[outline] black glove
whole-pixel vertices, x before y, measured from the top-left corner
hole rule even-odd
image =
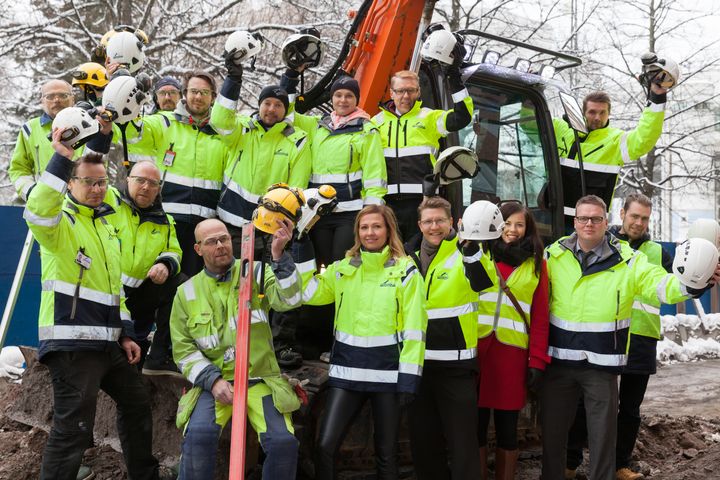
[[[526,383],[528,390],[532,393],[537,393],[542,385],[542,380],[545,372],[539,369],[530,367],[527,372],[527,376]]]
[[[224,62],[228,73],[228,77],[237,83],[241,83],[243,74],[243,68],[240,62],[235,59],[237,49],[232,49],[232,50],[223,54],[224,58]]]
[[[407,392],[399,392],[397,395],[399,404],[401,407],[406,406],[413,402],[415,399],[415,394]]]
[[[437,196],[437,190],[440,184],[440,179],[439,174],[429,174],[424,177],[423,182],[423,195],[427,197]]]
[[[452,67],[458,70],[462,64],[467,51],[463,43],[464,39],[463,40],[460,36],[453,50],[452,54],[453,58],[453,62]]]
[[[463,243],[458,243],[458,249],[462,252],[463,256],[470,257],[474,256],[480,249],[479,242],[470,240],[465,240],[461,242]]]

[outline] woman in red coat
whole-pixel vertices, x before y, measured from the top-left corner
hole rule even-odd
[[[546,365],[551,360],[547,354],[549,326],[548,293],[548,280],[542,245],[534,220],[528,209],[518,202],[507,202],[500,207],[505,223],[501,238],[484,243],[484,250],[490,253],[496,267],[496,272],[488,272],[495,283],[494,287],[482,293],[479,299],[478,336],[479,390],[479,415],[478,432],[483,480],[487,474],[487,431],[492,409],[496,434],[496,479],[513,479],[518,456],[517,426],[520,410],[524,407],[528,389],[535,391],[538,387]]]

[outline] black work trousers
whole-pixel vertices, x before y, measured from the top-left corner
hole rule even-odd
[[[399,230],[403,242],[407,242],[414,236],[419,233],[418,218],[418,214],[417,209],[423,199],[422,195],[412,195],[403,194],[401,199],[397,196],[393,195],[385,198],[386,204],[392,208],[397,218]]]
[[[171,354],[171,343],[169,327],[169,322],[173,301],[178,285],[188,278],[182,273],[170,277],[162,284],[156,284],[147,278],[138,288],[125,287],[126,303],[134,323],[136,338],[138,342],[145,340],[151,331],[153,324],[157,325],[153,339],[150,357],[161,361],[166,359]]]
[[[177,238],[182,251],[181,268],[181,272],[189,277],[193,276],[201,271],[204,264],[202,258],[195,252],[194,247],[196,242],[194,232],[197,223],[191,223],[178,221],[175,226]]]
[[[418,395],[409,406],[408,415],[412,456],[417,480],[476,480],[480,478],[480,468],[479,447],[476,433],[477,415],[477,372],[468,368],[432,367],[426,364],[423,374]]]
[[[98,390],[103,389],[117,404],[117,428],[130,480],[156,480],[158,476],[158,462],[152,454],[152,418],[149,394],[136,368],[128,363],[124,351],[116,344],[111,344],[107,351],[62,351],[48,353],[42,360],[49,369],[52,381],[54,398],[53,423],[43,455],[40,478],[44,480],[75,480],[85,450],[92,445]]]
[[[514,450],[518,449],[518,439],[517,431],[519,416],[519,410],[502,410],[486,408],[478,408],[478,442],[480,447],[486,447],[488,443],[487,436],[491,414],[493,415],[496,441],[496,447],[506,450]]]
[[[649,374],[621,374],[618,397],[619,401],[617,423],[616,462],[616,470],[629,467],[641,422],[640,407],[644,399],[650,376]],[[575,420],[568,435],[567,467],[575,470],[583,462],[583,448],[587,443],[587,430],[584,406],[580,403]]]
[[[398,480],[397,446],[400,418],[400,408],[397,394],[393,392],[372,392],[354,391],[333,387],[329,387],[324,413],[320,422],[319,433],[316,446],[315,467],[315,480],[332,480],[336,479],[335,464],[335,457],[352,422],[367,400],[371,401],[374,430],[374,446],[378,480]]]

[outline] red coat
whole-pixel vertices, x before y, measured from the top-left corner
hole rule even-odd
[[[550,359],[548,355],[549,315],[548,278],[546,264],[543,260],[539,282],[532,299],[530,316],[529,349],[524,349],[502,343],[497,339],[494,332],[488,336],[479,340],[477,348],[479,368],[479,388],[478,407],[506,410],[522,410],[526,401],[526,376],[528,367],[544,370]],[[507,279],[515,268],[498,260],[497,264],[502,277]]]

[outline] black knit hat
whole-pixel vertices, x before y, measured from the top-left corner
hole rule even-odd
[[[286,114],[289,107],[289,99],[288,94],[285,89],[284,89],[278,85],[271,85],[264,88],[260,93],[258,102],[261,104],[265,98],[275,98],[281,101],[285,108]]]
[[[348,76],[344,76],[339,78],[332,84],[330,92],[332,96],[337,90],[342,89],[350,90],[355,96],[358,102],[360,98],[360,90],[359,83],[352,77]]]
[[[158,80],[155,84],[154,92],[158,90],[164,86],[168,86],[169,85],[174,87],[178,90],[182,89],[179,81],[172,77],[168,76],[165,76]]]

